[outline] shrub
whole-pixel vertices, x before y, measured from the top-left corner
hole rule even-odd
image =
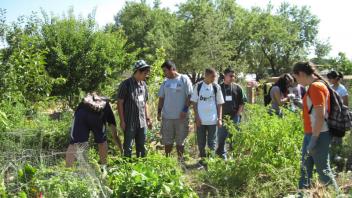
[[[225,162],[219,159],[209,159],[208,172],[202,174],[202,178],[207,182],[220,189],[221,192],[227,192],[232,195],[241,194],[245,194],[250,197],[254,197],[269,196],[273,197],[278,196],[290,190],[295,189],[299,173],[300,157],[300,150],[302,138],[302,125],[298,114],[285,112],[285,118],[282,119],[276,116],[270,116],[265,108],[258,105],[247,105],[244,120],[241,124],[239,130],[229,122],[228,127],[234,142],[232,154],[232,159]]]
[[[112,197],[182,197],[197,197],[193,190],[185,184],[178,166],[177,162],[173,159],[154,154],[155,155],[149,155],[148,158],[142,159],[132,159],[133,162],[129,162],[119,159],[115,160],[112,164],[115,168],[112,168],[109,172],[108,184],[111,189],[113,189],[113,193]]]

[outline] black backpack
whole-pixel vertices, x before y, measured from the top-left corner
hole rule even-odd
[[[265,107],[266,106],[270,104],[272,99],[271,98],[270,93],[273,86],[274,85],[272,85],[269,83],[265,83],[263,87],[264,103]],[[270,87],[268,90],[268,86],[270,85]]]
[[[352,127],[352,114],[348,107],[347,106],[343,104],[343,100],[341,96],[326,83],[324,81],[320,80],[318,80],[325,84],[329,91],[330,97],[329,99],[330,103],[330,110],[328,118],[324,120],[326,120],[328,124],[329,130],[332,136],[340,137],[344,136],[346,131],[349,131]],[[312,104],[309,110],[310,115],[313,109],[313,105]],[[309,97],[309,89],[307,93]]]

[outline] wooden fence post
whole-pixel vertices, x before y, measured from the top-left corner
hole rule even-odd
[[[248,103],[253,104],[255,103],[255,87],[251,86],[247,86],[247,95]]]

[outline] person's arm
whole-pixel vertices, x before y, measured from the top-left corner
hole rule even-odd
[[[191,81],[188,76],[184,76],[185,80],[186,88],[186,94],[187,96],[185,100],[185,104],[183,108],[181,113],[180,114],[180,119],[184,119],[186,118],[189,111],[189,109],[191,105],[191,97],[193,93],[193,86]]]
[[[164,105],[164,98],[163,97],[159,97],[158,106],[157,118],[160,122],[161,118],[162,109]]]
[[[284,105],[288,100],[288,98],[285,98],[281,99],[281,94],[279,90],[278,90],[274,92],[274,96],[273,100],[280,106]]]
[[[242,88],[239,85],[238,89],[238,93],[237,96],[238,96],[237,100],[239,105],[238,104],[238,109],[236,113],[239,117],[241,115],[244,110],[244,96]]]
[[[180,114],[180,119],[185,119],[188,113],[191,102],[190,101],[190,97],[192,96],[188,96],[187,98],[186,96],[185,105],[183,108],[181,113]]]
[[[221,89],[222,88],[218,85],[217,84],[217,89],[219,90],[216,95],[217,107],[218,124],[218,127],[222,127],[222,105],[225,103]]]
[[[145,105],[145,113],[147,125],[149,129],[152,129],[152,121],[149,115],[148,106],[147,102]]]
[[[318,105],[320,106],[315,106],[313,107],[315,112],[315,124],[313,125],[312,134],[314,136],[319,136],[322,128],[325,121],[325,114],[326,110],[324,105]]]
[[[115,125],[111,124],[109,124],[109,126],[112,132],[112,137],[115,144],[119,149],[121,153],[123,153],[123,149],[122,145],[121,140],[118,135],[117,130]]]
[[[120,126],[123,131],[125,131],[126,127],[125,119],[124,114],[124,102],[127,97],[127,81],[123,81],[125,82],[122,82],[119,88],[117,96],[117,109],[119,117],[120,122]]]
[[[158,94],[159,99],[158,102],[157,117],[158,121],[162,120],[161,119],[161,115],[164,104],[165,93],[165,89],[164,91],[166,81],[164,81],[160,87]]]
[[[118,99],[117,108],[120,122],[120,126],[123,131],[125,131],[126,125],[124,115],[124,106],[123,108],[124,100],[122,99]]]
[[[218,122],[218,127],[222,127],[222,104],[218,104],[217,106],[217,110]]]
[[[195,117],[196,126],[199,127],[201,126],[201,121],[198,111],[198,103],[196,102],[192,102],[193,106],[194,113]]]
[[[196,122],[196,126],[199,127],[201,126],[201,121],[198,111],[198,105],[197,100],[198,102],[198,97],[197,88],[198,84],[196,84],[193,90],[193,92],[190,100],[192,104],[194,112],[195,122]]]
[[[348,95],[346,95],[342,97],[343,101],[343,104],[347,106],[348,106],[349,102],[348,99]]]
[[[239,116],[241,115],[244,110],[244,105],[239,105],[238,110],[236,114]]]

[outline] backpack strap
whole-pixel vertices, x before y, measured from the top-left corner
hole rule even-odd
[[[217,88],[215,84],[213,84],[213,89],[215,96],[216,99],[217,91],[218,91]]]
[[[217,107],[217,91],[218,91],[216,86],[217,85],[213,84],[213,88],[215,100],[215,104]]]
[[[317,79],[313,81],[309,86],[307,90],[307,95],[310,99],[311,103],[311,105],[309,109],[308,114],[311,114],[313,109],[313,104],[309,94],[309,90],[311,85],[315,82],[321,81],[319,80],[321,79]]]
[[[201,82],[197,84],[197,88],[198,98],[200,93],[200,92],[203,82]]]

